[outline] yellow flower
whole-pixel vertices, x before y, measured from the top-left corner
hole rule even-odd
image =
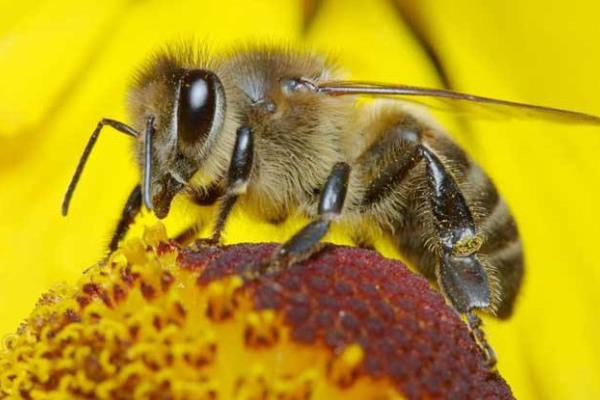
[[[113,0],[100,3],[62,0],[54,2],[5,4],[0,6],[0,222],[0,332],[11,332],[28,313],[38,296],[59,280],[76,281],[84,267],[94,264],[100,258],[125,197],[138,178],[132,165],[127,138],[105,132],[86,170],[68,219],[62,219],[59,210],[62,195],[85,140],[100,116],[125,120],[123,101],[131,74],[152,51],[170,40],[194,36],[220,49],[241,41],[301,42],[335,54],[354,78],[437,86],[441,84],[428,57],[398,15],[395,3],[382,0],[367,2],[324,0],[306,36],[302,37],[301,2],[295,0],[143,2]],[[525,242],[527,262],[526,281],[513,318],[505,323],[486,319],[488,336],[499,356],[499,368],[518,398],[600,398],[600,324],[597,315],[600,262],[596,256],[600,167],[595,158],[600,148],[599,129],[543,123],[470,120],[466,123],[447,121],[454,135],[489,172],[514,210]],[[397,1],[440,59],[454,88],[465,91],[600,113],[600,90],[597,18],[600,6],[592,1],[569,2],[532,0],[519,2],[448,0]],[[227,242],[284,240],[304,222],[298,218],[278,228],[235,211],[231,221],[238,229],[225,231]],[[175,233],[192,220],[212,221],[213,211],[177,203],[168,230]],[[376,247],[385,255],[397,255],[384,239]],[[336,230],[327,239],[348,243],[344,233]]]
[[[490,372],[463,322],[438,293],[432,291],[426,280],[399,264],[367,250],[331,246],[307,262],[265,275],[255,269],[271,257],[276,244],[245,244],[223,248],[197,244],[185,249],[167,241],[164,227],[160,224],[144,233],[144,240],[130,239],[102,265],[89,271],[76,286],[63,286],[43,295],[24,326],[6,341],[6,350],[0,354],[0,397],[45,398],[153,399],[157,398],[267,400],[350,399],[397,400],[408,398],[514,399],[509,387],[497,373]]]

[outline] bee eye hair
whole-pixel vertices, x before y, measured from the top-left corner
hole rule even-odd
[[[180,81],[177,109],[177,131],[179,140],[185,145],[190,145],[202,143],[214,132],[220,129],[223,119],[225,100],[223,87],[218,77],[212,72],[205,70],[190,70],[185,72]]]

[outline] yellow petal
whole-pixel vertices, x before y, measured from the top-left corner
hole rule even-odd
[[[124,118],[123,101],[130,75],[152,50],[166,41],[194,36],[219,48],[243,41],[300,41],[300,2],[268,0],[249,3],[232,1],[134,2],[115,1],[99,4],[62,0],[40,3],[24,1],[4,6],[0,16],[0,143],[0,251],[3,255],[0,267],[0,332],[12,331],[39,295],[54,282],[73,279],[100,257],[124,201],[137,178],[127,138],[107,132],[102,138],[87,168],[68,220],[59,217],[60,198],[90,131],[101,116]],[[600,262],[595,255],[598,234],[597,217],[600,137],[597,129],[525,122],[473,121],[468,131],[449,123],[453,134],[492,175],[517,216],[526,247],[527,269],[525,284],[514,318],[507,322],[487,321],[489,335],[500,357],[500,368],[520,398],[600,398],[600,372],[597,311]],[[405,3],[441,59],[455,88],[480,94],[600,113],[600,57],[597,48],[599,5],[591,1],[572,3],[536,0],[524,2],[474,2],[463,0],[425,0]],[[334,0],[325,1],[305,41],[321,50],[339,55],[340,63],[356,78],[434,85],[440,83],[424,52],[398,17],[391,2],[380,0],[365,3]],[[226,231],[227,241],[285,240],[304,222],[299,217],[279,228],[235,210],[232,221],[244,228]],[[171,233],[183,228],[188,221],[200,218],[210,224],[212,211],[176,203],[174,218],[168,222]],[[388,256],[397,254],[389,243],[383,240],[376,247]],[[327,238],[340,242],[349,242],[343,231],[336,230]]]

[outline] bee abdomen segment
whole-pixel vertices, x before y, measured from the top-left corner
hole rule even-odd
[[[488,213],[484,215],[480,224],[480,231],[484,234],[486,239],[479,252],[485,255],[487,260],[493,269],[498,282],[498,293],[494,295],[496,314],[499,318],[506,318],[510,316],[523,278],[524,270],[524,260],[523,249],[517,226],[506,203],[501,198],[497,203]]]
[[[489,263],[494,266],[495,271],[499,284],[499,299],[496,307],[496,316],[500,318],[508,318],[512,313],[515,301],[523,278],[524,270],[524,260],[522,244],[520,240],[517,239],[509,243],[505,243],[503,247],[487,255]]]
[[[488,214],[483,215],[480,225],[482,232],[485,232],[487,239],[482,247],[482,251],[488,254],[493,253],[501,249],[508,244],[519,239],[519,233],[515,222],[506,203],[500,200]]]

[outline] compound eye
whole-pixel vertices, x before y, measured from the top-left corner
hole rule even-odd
[[[208,136],[214,131],[220,128],[223,119],[224,109],[224,92],[221,82],[215,74],[206,70],[190,70],[185,73],[181,79],[178,109],[178,136],[181,141],[186,144],[194,144],[205,141]]]

